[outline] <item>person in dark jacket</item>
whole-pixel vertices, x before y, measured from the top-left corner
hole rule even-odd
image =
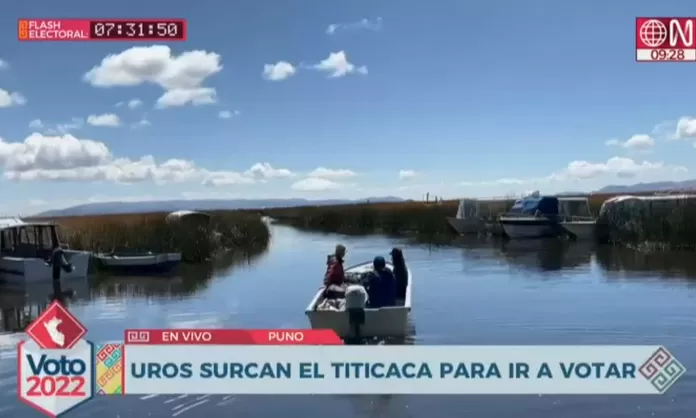
[[[374,269],[367,277],[368,306],[371,308],[378,308],[396,305],[396,280],[391,270],[386,267],[386,262],[383,257],[379,256],[374,258],[373,265]]]
[[[396,280],[397,288],[397,299],[405,299],[406,292],[408,285],[408,272],[402,250],[398,248],[393,248],[391,252],[392,263],[393,267],[393,272]]]

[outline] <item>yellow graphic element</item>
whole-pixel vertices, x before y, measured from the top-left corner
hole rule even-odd
[[[28,21],[26,20],[19,20],[18,27],[18,37],[20,40],[24,40],[28,39]]]
[[[107,395],[122,394],[122,356],[123,346],[120,344],[105,344],[98,347],[96,357],[96,391],[98,395]]]

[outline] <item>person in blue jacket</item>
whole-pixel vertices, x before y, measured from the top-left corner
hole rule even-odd
[[[396,306],[397,292],[397,285],[395,277],[392,271],[386,267],[386,262],[383,257],[379,256],[374,259],[373,264],[374,270],[367,275],[366,286],[368,294],[368,308],[378,308],[392,306]]]

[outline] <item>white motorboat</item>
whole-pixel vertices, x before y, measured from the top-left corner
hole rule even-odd
[[[594,238],[596,234],[596,220],[592,215],[589,205],[589,201],[587,197],[559,197],[559,213],[565,219],[560,223],[571,239],[582,240],[590,240]]]
[[[411,309],[413,277],[409,268],[408,273],[408,283],[404,297],[397,300],[397,306],[365,309],[365,322],[361,329],[361,334],[366,337],[402,337],[408,334],[408,317]],[[320,288],[307,307],[305,312],[313,329],[332,329],[342,338],[351,337],[352,331],[348,314],[345,310],[318,310],[317,308],[324,300],[323,295],[324,289]],[[373,268],[373,263],[370,261],[345,269],[346,277],[355,277],[370,272]],[[393,265],[387,262],[387,268],[393,269]]]
[[[160,274],[169,273],[177,267],[181,261],[181,253],[175,253],[129,252],[131,253],[117,252],[96,254],[94,256],[98,270],[108,271],[115,274],[134,275]]]
[[[461,199],[459,203],[458,209],[456,217],[448,217],[446,218],[451,227],[458,233],[462,235],[471,234],[477,234],[485,230],[485,222],[480,213],[480,202],[473,199]]]
[[[72,265],[72,269],[68,271],[61,271],[61,278],[68,279],[77,279],[87,277],[88,272],[90,253],[83,251],[76,251],[64,248],[61,244],[58,237],[56,224],[48,222],[26,222],[18,218],[0,218],[0,280],[8,283],[51,282],[53,275],[53,266],[49,263],[55,248],[62,248],[66,261]]]
[[[500,216],[499,221],[507,236],[512,239],[540,238],[558,236],[559,234],[559,225],[558,213],[559,207],[558,198],[549,196],[540,196],[537,191],[531,195],[522,199],[516,201],[508,213]]]

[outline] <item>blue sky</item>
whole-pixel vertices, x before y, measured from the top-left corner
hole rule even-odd
[[[419,199],[425,192],[446,197],[502,195],[540,188],[543,192],[595,189],[607,184],[683,179],[693,177],[696,131],[693,78],[696,64],[634,62],[634,20],[636,16],[694,14],[687,1],[577,2],[524,1],[520,2],[411,1],[198,1],[194,2],[126,1],[97,4],[81,0],[61,3],[42,1],[6,3],[0,21],[0,160],[4,173],[0,185],[4,197],[1,212],[27,212],[99,200],[262,197],[355,198],[387,194]],[[180,17],[188,20],[188,41],[154,45],[150,42],[17,42],[17,18],[143,18]]]

